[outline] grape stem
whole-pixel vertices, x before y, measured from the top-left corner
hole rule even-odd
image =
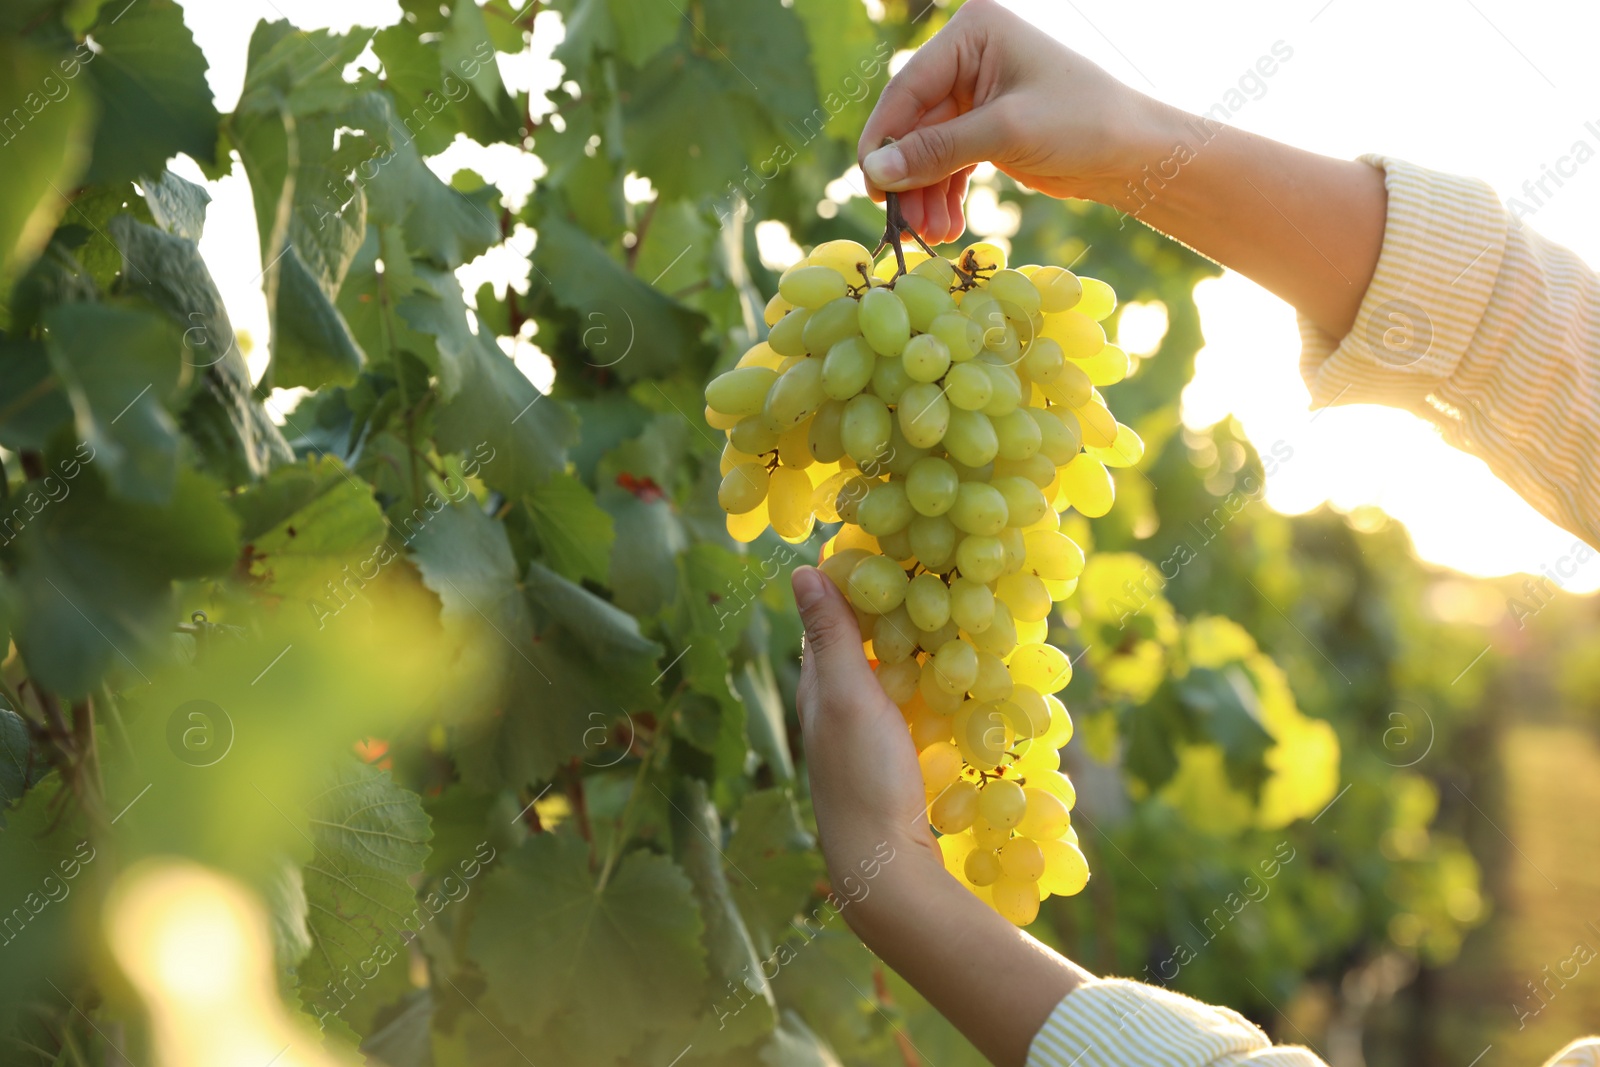
[[[887,190],[884,205],[886,217],[885,232],[877,247],[871,252],[874,260],[885,247],[893,247],[898,270],[891,282],[908,273],[905,261],[901,238],[902,233],[909,233],[924,252],[931,258],[939,258],[934,251],[906,221],[901,210],[898,193]],[[975,275],[969,273],[956,264],[951,264],[964,289],[972,287]],[[893,144],[893,138],[885,138],[884,145]]]

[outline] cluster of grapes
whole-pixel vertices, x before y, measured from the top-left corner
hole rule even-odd
[[[1059,768],[1059,750],[1072,736],[1072,720],[1056,695],[1072,676],[1068,657],[1045,640],[1054,603],[1071,595],[1084,564],[1083,552],[1059,527],[1062,509],[1099,517],[1111,508],[1114,487],[1106,466],[1131,466],[1144,454],[1138,435],[1114,419],[1096,387],[1120,381],[1129,371],[1129,356],[1106,340],[1100,323],[1116,306],[1110,286],[1055,266],[1007,268],[1004,250],[985,242],[969,246],[954,260],[902,248],[892,221],[882,261],[856,241],[828,241],[784,274],[765,315],[770,335],[706,387],[707,420],[727,434],[719,496],[732,537],[750,542],[769,526],[791,544],[806,540],[817,521],[843,524],[824,547],[820,567],[852,603],[882,688],[901,710],[919,754],[930,814],[949,871],[1011,922],[1025,927],[1048,895],[1079,893],[1089,876],[1070,818],[1076,791]]]

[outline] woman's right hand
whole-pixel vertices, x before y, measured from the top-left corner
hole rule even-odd
[[[1170,111],[1155,100],[1133,90],[992,0],[969,0],[887,85],[864,129],[857,151],[873,199],[882,201],[883,191],[897,191],[907,222],[932,244],[957,239],[965,228],[962,202],[973,166],[987,160],[1024,186],[1053,196],[1108,200],[1141,165],[1160,158],[1173,146],[1162,141],[1161,128]]]

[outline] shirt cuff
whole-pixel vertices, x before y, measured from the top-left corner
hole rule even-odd
[[[1230,1009],[1208,1005],[1168,990],[1125,979],[1100,979],[1087,982],[1064,997],[1032,1041],[1026,1067],[1122,1067],[1127,1064],[1158,1062],[1171,1067],[1200,1067],[1224,1057],[1245,1055],[1270,1048],[1270,1041],[1261,1030]],[[1314,1057],[1304,1062],[1317,1064]]]
[[[1350,332],[1340,341],[1300,316],[1301,370],[1316,408],[1338,403],[1378,403],[1415,409],[1458,365],[1485,313],[1505,251],[1510,221],[1493,189],[1482,181],[1435,172],[1384,156],[1366,155],[1360,160],[1384,171],[1388,199],[1387,218],[1379,261]]]

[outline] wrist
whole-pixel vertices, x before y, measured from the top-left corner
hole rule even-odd
[[[1117,118],[1119,149],[1115,164],[1093,184],[1087,197],[1136,217],[1149,205],[1155,194],[1176,177],[1181,168],[1200,150],[1208,130],[1213,136],[1218,126],[1158,100],[1135,93],[1126,109]]]
[[[950,878],[943,866],[942,854],[930,833],[924,829],[921,833],[886,833],[873,838],[867,834],[844,848],[825,848],[830,885],[841,906],[848,925],[865,940],[881,913],[902,909],[927,892],[927,887],[939,879]]]

